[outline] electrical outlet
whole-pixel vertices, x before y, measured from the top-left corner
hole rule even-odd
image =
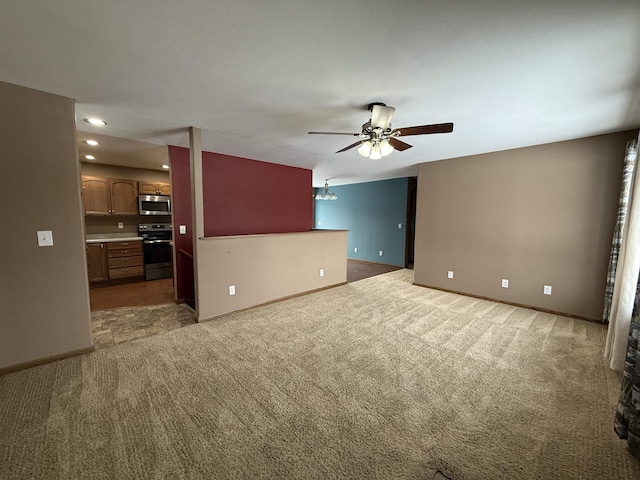
[[[231,295],[235,295],[236,291],[235,289],[235,285],[230,285],[229,288],[229,293],[230,297]]]
[[[179,233],[182,235],[186,234],[187,230],[186,227],[186,225],[180,225],[179,228]]]
[[[402,223],[398,223],[398,229],[402,229],[403,224]]]
[[[449,279],[453,279],[454,277],[454,272],[452,271],[448,271],[447,274],[447,278]]]
[[[324,275],[324,269],[320,269],[319,273],[320,277],[323,277]]]
[[[318,227],[319,226],[323,224],[322,223],[319,219],[317,222]]]
[[[379,256],[383,256],[383,252],[381,249],[379,252]]]
[[[552,286],[548,285],[544,285],[543,290],[544,295],[551,295],[552,293]]]
[[[358,248],[356,247],[354,247],[354,253],[357,253],[358,252]]]
[[[508,288],[509,286],[509,280],[507,279],[502,279],[501,286],[504,288]]]
[[[123,229],[124,225],[123,226],[123,222],[118,222],[117,226],[119,230],[120,229]]]

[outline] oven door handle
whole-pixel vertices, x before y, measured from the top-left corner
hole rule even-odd
[[[144,244],[160,244],[164,243],[171,244],[173,243],[172,240],[143,240]]]

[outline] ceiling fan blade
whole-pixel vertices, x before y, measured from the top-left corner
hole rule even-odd
[[[310,131],[312,132],[308,132],[308,134],[330,135],[343,135],[354,136],[358,136],[361,134],[359,133],[355,133],[335,132],[322,132]]]
[[[395,110],[395,108],[381,105],[375,105],[375,103],[372,107],[371,126],[373,128],[381,128],[382,130],[386,130],[390,123]]]
[[[448,133],[452,132],[454,124],[452,123],[442,123],[440,124],[435,124],[409,127],[394,129],[394,132],[400,132],[398,136],[420,135],[425,134]]]
[[[340,153],[351,149],[361,144],[362,142],[363,141],[358,141],[336,152],[336,153]]]
[[[399,151],[403,151],[409,148],[412,148],[412,145],[410,145],[397,139],[398,138],[389,138],[388,140],[391,145],[395,149]]]

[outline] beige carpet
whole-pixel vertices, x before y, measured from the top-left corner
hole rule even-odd
[[[0,377],[0,479],[218,479],[235,478],[330,479],[432,479],[438,469],[452,479],[639,479],[640,466],[613,433],[613,417],[620,379],[606,367],[601,357],[606,330],[600,325],[412,286],[412,271],[401,270],[343,286],[108,348],[90,354]]]

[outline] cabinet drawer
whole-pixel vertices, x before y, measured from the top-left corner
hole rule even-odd
[[[107,242],[107,250],[113,250],[125,248],[142,248],[142,241],[138,240],[132,241]]]
[[[109,279],[114,279],[130,277],[139,276],[143,276],[144,272],[143,265],[137,266],[118,268],[109,268]]]
[[[119,268],[126,267],[139,266],[143,264],[142,256],[136,255],[137,256],[113,257],[108,259],[108,264],[110,269],[113,268]]]
[[[142,256],[142,248],[135,248],[124,247],[117,249],[108,249],[107,254],[108,258],[123,257]]]

